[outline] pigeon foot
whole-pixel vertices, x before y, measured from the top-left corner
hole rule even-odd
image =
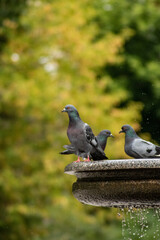
[[[78,157],[79,158],[75,161],[73,162],[80,162],[80,158]]]
[[[88,157],[85,161],[84,159],[85,162],[90,162],[92,160],[89,159],[89,155]]]

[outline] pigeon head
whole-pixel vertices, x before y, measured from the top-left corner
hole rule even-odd
[[[123,125],[120,132],[118,133],[125,133],[127,136],[132,137],[136,136],[136,134],[134,130],[130,125],[126,124],[127,125]]]
[[[104,150],[106,146],[108,136],[109,137],[113,137],[113,136],[109,130],[103,130],[96,136],[98,137],[96,137],[102,149]]]
[[[73,118],[77,118],[78,117],[79,119],[79,114],[77,110],[73,105],[69,104],[67,105],[66,105],[64,109],[63,108],[62,112],[67,112],[69,116],[69,117]]]
[[[62,112],[71,112],[76,111],[77,113],[77,110],[73,105],[69,104],[67,105],[66,105],[64,109],[63,108]]]
[[[114,137],[111,132],[110,130],[102,130],[99,134],[100,136],[109,137]]]

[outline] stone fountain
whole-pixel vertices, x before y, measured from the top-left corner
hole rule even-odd
[[[139,208],[148,207],[160,207],[160,159],[123,159],[121,160],[110,160],[98,161],[86,162],[72,163],[66,166],[65,173],[77,176],[77,181],[72,185],[73,196],[81,202],[85,204],[96,206],[111,207],[130,207],[130,206]]]

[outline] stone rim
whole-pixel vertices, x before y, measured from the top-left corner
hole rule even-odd
[[[87,162],[72,163],[66,166],[65,173],[77,176],[77,181],[73,185],[72,192],[76,199],[82,203],[95,206],[112,207],[134,206],[135,207],[160,207],[160,159],[123,159],[119,160],[110,160]]]
[[[160,167],[160,159],[122,159],[118,160],[106,160],[100,161],[84,162],[80,162],[76,163],[74,162],[67,165],[65,169],[65,173],[71,175],[77,175],[75,174],[76,172],[95,171],[116,170],[126,169],[155,169],[155,168],[159,169]]]

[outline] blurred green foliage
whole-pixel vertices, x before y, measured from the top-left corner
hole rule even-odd
[[[121,86],[128,91],[128,99],[121,104],[124,108],[130,100],[141,102],[143,104],[141,124],[143,132],[150,132],[153,138],[160,143],[160,111],[159,107],[160,99],[160,72],[159,68],[160,54],[160,46],[159,42],[160,38],[160,13],[159,15],[160,4],[160,0],[146,1],[148,0],[124,1],[119,2],[116,0],[110,1],[101,1],[96,5],[99,13],[95,21],[97,23],[100,30],[98,35],[100,39],[107,32],[111,32],[119,35],[122,32],[127,28],[129,28],[131,32],[131,37],[126,40],[121,50],[120,55],[123,56],[123,61],[119,63],[112,63],[104,66],[100,74],[105,75],[106,73],[110,75],[114,82]],[[118,18],[118,22],[114,20]]]
[[[79,1],[51,0],[2,1],[0,3],[1,16],[0,21],[0,148],[0,239],[11,240],[50,240],[95,239],[99,238],[108,240],[121,239],[121,221],[118,217],[115,209],[104,209],[81,205],[71,194],[71,185],[76,178],[63,174],[65,165],[75,160],[75,156],[60,156],[59,152],[63,150],[62,146],[68,143],[66,132],[68,121],[67,115],[62,115],[61,111],[67,103],[71,103],[77,107],[83,120],[91,126],[95,134],[104,129],[110,129],[115,136],[115,140],[109,139],[106,152],[109,158],[127,158],[123,150],[124,138],[118,134],[122,125],[127,123],[139,130],[141,121],[145,131],[145,137],[151,139],[147,131],[155,127],[156,133],[149,131],[158,142],[159,98],[159,77],[160,71],[158,67],[159,57],[159,1],[115,1],[83,0]],[[148,117],[150,121],[148,125],[146,120]]]

